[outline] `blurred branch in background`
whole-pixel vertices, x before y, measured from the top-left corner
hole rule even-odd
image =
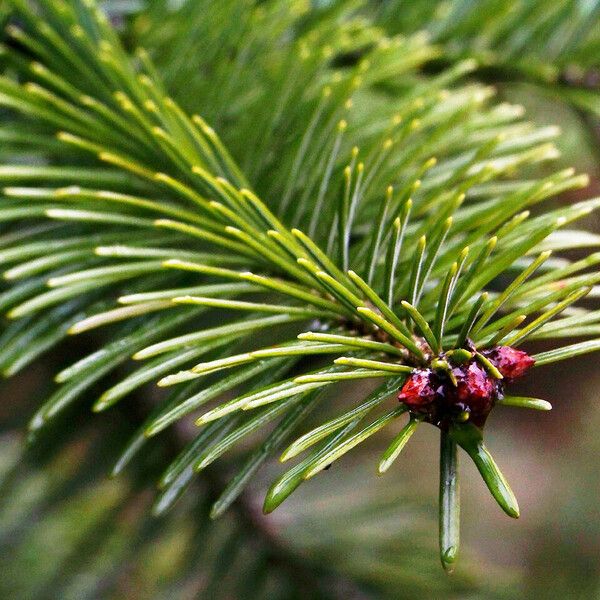
[[[20,428],[3,429],[0,438],[0,571],[0,594],[3,598],[68,599],[170,598],[185,600],[193,598],[247,598],[266,599],[418,598],[434,593],[455,596],[482,594],[489,599],[508,599],[515,588],[511,577],[489,564],[490,582],[478,581],[476,563],[466,564],[459,575],[449,580],[432,557],[436,545],[433,531],[433,502],[423,501],[423,495],[397,480],[391,487],[387,481],[357,489],[356,480],[372,476],[372,456],[365,455],[364,467],[358,462],[323,479],[272,519],[261,514],[261,484],[252,492],[245,494],[224,518],[212,522],[207,514],[222,484],[214,470],[166,516],[148,520],[147,515],[154,496],[145,484],[166,449],[163,444],[154,445],[129,475],[109,480],[105,476],[118,456],[119,445],[131,434],[132,416],[125,413],[104,417],[92,426],[83,426],[85,415],[73,413],[55,425],[54,434],[60,433],[71,440],[59,450],[46,439],[39,439],[23,457]],[[17,399],[4,421],[16,427],[23,407]],[[171,436],[170,444],[177,444],[176,436]],[[109,435],[113,445],[103,443]]]

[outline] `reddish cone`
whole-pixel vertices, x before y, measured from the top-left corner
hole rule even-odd
[[[467,365],[452,369],[457,382],[456,388],[451,385],[446,385],[446,402],[453,411],[459,410],[468,412],[470,417],[477,425],[482,426],[491,410],[498,395],[498,384],[477,362],[472,362]]]
[[[431,404],[435,400],[436,394],[436,387],[434,379],[434,373],[427,368],[422,370],[415,370],[406,380],[398,396],[399,400],[404,403],[410,408],[419,409]]]
[[[499,346],[483,353],[496,367],[505,379],[512,380],[521,377],[534,365],[535,360],[525,352],[508,346]]]
[[[496,390],[493,379],[488,375],[484,369],[475,362],[472,362],[464,368],[462,367],[454,369],[453,372],[457,380],[456,395],[457,400],[469,404],[487,402],[492,396]]]
[[[483,352],[488,359],[500,372],[505,379],[501,380],[495,378],[473,358],[463,363],[453,366],[451,375],[442,369],[419,369],[412,372],[405,382],[398,396],[399,401],[404,403],[413,414],[418,414],[427,421],[443,429],[448,427],[455,420],[462,422],[467,419],[478,427],[482,428],[497,399],[503,396],[504,383],[524,375],[533,365],[535,361],[527,353],[508,346],[499,346]]]

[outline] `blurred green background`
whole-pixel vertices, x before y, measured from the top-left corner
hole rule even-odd
[[[208,526],[202,499],[207,497],[203,486],[188,493],[167,518],[145,520],[155,492],[142,481],[167,447],[155,445],[132,476],[111,480],[107,476],[120,444],[132,430],[134,416],[120,409],[91,423],[81,415],[70,415],[59,425],[72,441],[60,453],[47,455],[43,443],[23,457],[24,427],[36,399],[47,385],[54,366],[46,364],[3,386],[0,423],[0,597],[9,599],[156,598],[409,598],[497,598],[592,599],[600,597],[600,474],[598,470],[600,414],[597,391],[599,381],[598,358],[594,356],[537,370],[521,387],[522,393],[539,395],[551,401],[555,409],[549,413],[511,409],[493,412],[488,428],[489,444],[518,496],[523,515],[515,522],[500,512],[469,460],[463,460],[462,557],[455,575],[447,576],[437,559],[437,431],[423,427],[391,474],[381,479],[375,473],[376,458],[387,441],[380,436],[354,452],[322,476],[305,485],[270,517],[259,515],[263,494],[279,465],[274,465],[255,482],[245,501],[263,531],[260,535],[245,526],[240,532],[233,513]],[[304,588],[303,568],[315,569],[323,577],[325,592]],[[236,575],[230,582],[218,564],[235,556]],[[278,562],[288,560],[282,549],[293,554],[291,584]],[[281,596],[281,576],[290,588]],[[267,550],[259,538],[266,532]],[[345,401],[358,391],[349,389]],[[235,465],[235,453],[227,459]]]

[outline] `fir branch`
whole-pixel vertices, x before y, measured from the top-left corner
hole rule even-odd
[[[104,411],[150,381],[172,390],[129,443],[115,470],[120,471],[144,446],[146,440],[211,401],[211,407],[196,420],[204,428],[166,472],[157,512],[168,509],[200,471],[247,437],[278,421],[213,510],[219,514],[241,494],[255,468],[285,443],[286,459],[319,444],[305,459],[279,478],[267,495],[267,511],[279,504],[299,485],[410,409],[412,418],[383,457],[379,470],[385,472],[415,429],[418,417],[442,428],[442,563],[450,566],[458,549],[454,443],[467,450],[498,503],[511,516],[518,515],[517,501],[481,439],[482,423],[469,404],[457,413],[422,412],[409,402],[422,399],[411,386],[426,376],[447,394],[460,394],[466,369],[478,369],[502,405],[501,362],[488,355],[538,336],[560,341],[568,329],[594,339],[537,355],[539,365],[597,349],[597,312],[577,303],[592,294],[598,279],[596,255],[534,276],[553,251],[597,247],[597,236],[566,228],[600,206],[599,199],[529,213],[532,207],[587,181],[569,170],[531,180],[508,179],[520,170],[556,158],[552,130],[531,130],[514,108],[492,103],[490,88],[462,81],[470,62],[430,77],[424,67],[441,52],[420,35],[389,37],[347,5],[312,22],[308,15],[278,15],[277,25],[263,40],[265,14],[284,5],[276,1],[248,8],[244,22],[252,35],[240,35],[239,23],[223,18],[232,7],[189,6],[166,20],[211,13],[202,25],[210,36],[222,35],[227,44],[215,43],[209,65],[219,69],[221,87],[192,80],[206,114],[226,140],[201,116],[188,114],[165,92],[188,73],[175,55],[155,66],[145,49],[130,58],[104,14],[90,3],[13,0],[12,65],[0,79],[0,104],[17,124],[13,135],[23,145],[0,170],[2,184],[0,254],[8,289],[0,295],[0,306],[14,322],[6,328],[3,370],[12,375],[67,336],[106,326],[106,338],[98,337],[99,349],[57,374],[58,388],[35,414],[29,429],[37,433],[102,380],[107,387],[92,409]],[[339,381],[383,378],[385,395],[358,405],[339,418],[295,439],[308,410],[323,403]],[[402,402],[363,425],[366,414],[396,392]],[[153,359],[121,379],[115,370],[130,360]],[[33,125],[40,133],[29,140],[18,138],[19,128]],[[222,53],[227,46],[235,47],[233,68]],[[361,57],[345,65],[341,59],[347,53]],[[277,57],[263,49],[277,42]],[[354,28],[361,34],[348,39],[347,29]],[[167,42],[155,40],[154,55]],[[520,406],[546,406],[521,400]],[[229,311],[250,312],[246,319]],[[33,154],[31,166],[20,159]]]

